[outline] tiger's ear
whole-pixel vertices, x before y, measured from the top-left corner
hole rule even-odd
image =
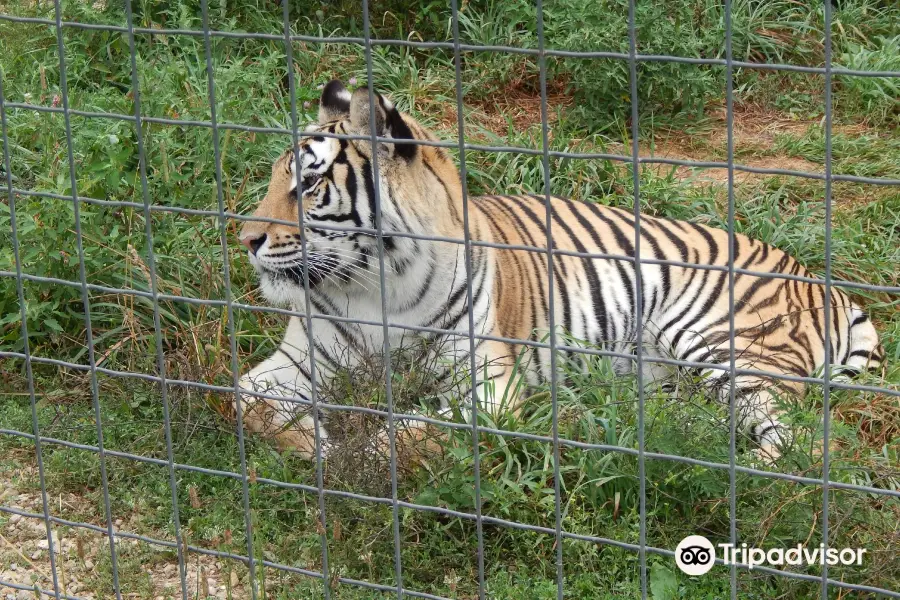
[[[400,113],[388,99],[376,92],[374,96],[374,115],[376,136],[384,138],[403,139],[415,139],[412,131]],[[350,123],[355,133],[367,136],[371,135],[371,121],[373,117],[370,105],[369,92],[367,87],[355,89],[350,100]],[[392,156],[398,156],[408,161],[412,160],[415,156],[417,149],[415,144],[397,144],[379,143],[379,147],[385,147]]]
[[[332,121],[347,117],[350,112],[350,107],[351,95],[340,80],[331,80],[324,88],[320,99],[318,117],[319,124],[323,124]]]

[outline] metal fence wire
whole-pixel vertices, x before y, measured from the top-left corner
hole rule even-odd
[[[897,187],[899,180],[832,173],[832,84],[834,76],[899,78],[900,72],[852,70],[832,67],[832,4],[824,1],[824,68],[734,61],[732,51],[732,1],[725,0],[725,59],[706,59],[637,54],[634,0],[628,6],[629,53],[572,51],[545,48],[542,0],[536,0],[537,48],[473,45],[460,43],[458,0],[451,0],[453,43],[371,38],[369,1],[362,0],[363,37],[320,37],[292,34],[289,2],[282,2],[284,35],[211,31],[207,0],[202,1],[202,30],[135,28],[130,0],[126,0],[126,27],[64,21],[60,0],[54,0],[55,20],[0,14],[1,20],[55,27],[59,57],[61,106],[46,106],[6,101],[0,78],[0,112],[15,271],[0,271],[0,276],[15,279],[20,309],[23,352],[0,352],[1,357],[24,361],[31,407],[32,432],[0,428],[0,434],[34,441],[43,511],[35,513],[0,505],[0,512],[44,521],[54,589],[39,589],[41,594],[56,598],[77,599],[62,592],[51,530],[58,525],[95,531],[108,537],[115,597],[121,600],[116,542],[132,539],[175,550],[178,558],[182,599],[189,598],[186,563],[189,552],[239,561],[248,566],[251,598],[263,597],[255,573],[260,566],[320,579],[325,599],[336,582],[406,597],[442,598],[404,587],[399,509],[414,509],[473,521],[476,527],[479,598],[485,598],[484,524],[552,535],[556,540],[557,598],[564,598],[563,540],[577,540],[626,549],[639,555],[642,599],[648,596],[647,553],[675,557],[673,550],[647,545],[646,460],[661,460],[729,471],[730,542],[736,544],[736,472],[822,487],[822,539],[826,546],[829,538],[829,493],[837,488],[900,499],[900,491],[829,481],[830,388],[838,388],[900,396],[900,390],[832,381],[829,330],[825,327],[825,364],[823,377],[799,377],[735,367],[734,280],[736,274],[824,283],[826,298],[834,286],[898,294],[900,288],[835,280],[831,274],[832,184],[835,180]],[[459,151],[464,208],[468,207],[466,156],[467,151],[508,152],[540,156],[543,168],[548,246],[540,248],[474,241],[469,237],[467,209],[464,240],[391,231],[390,236],[463,244],[467,268],[472,271],[472,246],[499,247],[546,254],[550,328],[548,341],[512,340],[474,333],[471,279],[467,278],[471,374],[477,375],[475,340],[498,340],[551,350],[552,436],[543,436],[496,429],[477,424],[478,401],[473,398],[470,423],[454,423],[396,411],[392,398],[389,330],[395,328],[421,332],[455,334],[441,329],[390,322],[383,310],[381,322],[311,314],[308,297],[305,312],[243,304],[234,299],[230,284],[226,227],[228,220],[262,220],[293,225],[298,223],[228,213],[224,202],[220,134],[222,130],[290,134],[295,144],[305,135],[300,129],[294,77],[292,42],[358,44],[364,46],[367,74],[373,83],[372,47],[379,45],[450,49],[454,57],[458,139],[455,143],[378,138],[374,118],[369,136],[314,133],[321,136],[371,141],[377,227],[369,228],[316,225],[324,229],[370,233],[378,237],[381,301],[385,307],[384,232],[380,213],[377,142],[383,141],[455,148]],[[239,396],[239,368],[233,314],[235,309],[298,316],[305,321],[311,341],[316,319],[381,326],[384,333],[386,411],[317,402],[314,345],[310,343],[313,418],[318,420],[320,410],[361,412],[387,417],[390,437],[391,498],[385,498],[326,488],[321,453],[317,453],[315,486],[254,477],[254,482],[317,495],[321,531],[326,531],[326,497],[344,497],[392,507],[395,585],[391,586],[339,576],[330,570],[328,536],[321,532],[321,572],[272,562],[254,553],[247,464],[240,402],[236,402],[240,472],[216,470],[175,462],[167,387],[180,386]],[[720,365],[646,356],[638,335],[636,356],[566,345],[558,339],[553,321],[554,255],[633,261],[636,275],[636,316],[641,319],[641,264],[660,264],[728,272],[731,334],[729,379],[746,374],[822,385],[824,396],[823,478],[805,477],[736,465],[735,386],[730,387],[730,461],[726,464],[645,450],[644,390],[641,366],[645,360],[683,367],[722,369]],[[734,237],[734,172],[784,175],[825,181],[825,279],[755,272],[735,266],[732,243],[727,267],[553,249],[550,195],[550,157],[618,161],[632,166],[635,222],[634,255],[640,257],[640,165],[651,163],[728,170],[728,239]],[[825,173],[745,166],[734,161],[733,75],[735,67],[820,74],[825,78]],[[695,161],[639,156],[637,73],[639,63],[660,61],[726,67],[727,162]],[[547,56],[623,60],[630,66],[631,155],[557,152],[548,148]],[[537,58],[540,80],[542,149],[478,145],[465,142],[461,55],[472,51],[527,54]],[[638,404],[637,449],[560,439],[557,393],[557,350],[636,359]],[[620,453],[637,458],[640,478],[640,527],[638,544],[563,530],[560,483],[560,446]],[[279,40],[284,42],[291,107],[291,129],[253,126],[218,121],[211,41],[213,37]],[[393,432],[397,418],[472,431],[474,459],[475,511],[471,513],[403,501],[397,497],[397,451]],[[533,525],[482,515],[478,434],[489,433],[553,444],[554,528]],[[202,37],[209,95],[210,121],[169,119],[142,114],[134,36],[146,34]],[[152,204],[149,194],[142,124],[155,123],[211,129],[216,171],[216,210],[199,210]],[[217,217],[223,254],[224,300],[196,299],[159,292],[150,215],[155,211]],[[67,87],[64,34],[66,28],[117,32],[128,36],[134,115],[71,110]],[[167,377],[159,305],[161,300],[220,307],[226,309],[234,386],[221,386]],[[140,163],[141,202],[112,201],[78,195],[71,116],[134,122]],[[144,212],[150,292],[91,284],[86,275],[80,204],[138,208]],[[197,472],[240,481],[247,541],[246,556],[186,544],[178,514],[177,472]],[[166,460],[106,449],[104,443],[98,384],[98,375],[158,382],[165,429]],[[99,367],[94,350],[90,300],[91,291],[140,297],[152,300],[157,375]],[[32,196],[71,201],[74,211],[80,281],[75,282],[23,273],[17,232],[15,197]],[[7,114],[12,110],[58,113],[64,117],[71,196],[14,187]],[[171,495],[175,540],[156,539],[121,530],[113,523],[107,469],[108,457],[166,467]],[[80,288],[86,333],[88,365],[31,355],[23,284],[28,281]],[[81,444],[40,435],[32,364],[41,364],[89,372],[98,444]],[[105,520],[104,527],[52,516],[48,496],[42,450],[47,444],[73,448],[98,454]],[[832,587],[900,597],[900,592],[830,579],[826,563],[820,577],[761,566],[754,567],[758,572],[820,583],[822,599]],[[730,598],[737,598],[737,570],[750,568],[745,564],[730,564]],[[25,591],[35,588],[0,580],[0,585]],[[283,396],[254,392],[257,397],[284,400]],[[370,110],[375,106],[374,91],[369,87]],[[299,226],[303,228],[303,211],[299,211]]]

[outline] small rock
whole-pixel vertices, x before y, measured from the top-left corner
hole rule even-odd
[[[61,549],[60,543],[58,538],[56,532],[52,532],[52,537],[53,547],[54,553],[59,553]],[[44,538],[37,541],[37,548],[43,550],[48,550],[50,545],[48,539]]]
[[[86,559],[84,564],[85,568],[85,570],[90,570],[94,569],[94,562],[90,559]]]
[[[19,590],[16,595],[16,600],[29,600],[33,597],[33,593],[26,590]]]
[[[41,552],[42,551],[38,550],[31,555],[31,559],[34,560],[39,560],[41,556]]]
[[[8,566],[11,571],[15,571],[19,568],[18,567],[17,563],[12,563]]]
[[[10,517],[9,521],[10,523],[15,524],[22,520],[22,516],[18,514],[14,514]]]
[[[115,520],[114,525],[117,527],[121,527],[123,523],[123,520],[120,518]]]

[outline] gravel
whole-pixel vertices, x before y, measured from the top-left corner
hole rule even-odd
[[[0,512],[0,600],[34,600],[34,591],[17,589],[5,584],[23,585],[32,588],[36,585],[52,594],[54,588],[49,553],[50,545],[43,520]],[[52,534],[60,592],[86,600],[98,600],[113,597],[108,574],[108,542],[106,537],[92,531],[54,527]],[[182,597],[177,559],[171,558],[171,551],[160,552],[150,561],[143,561],[149,546],[136,540],[117,539],[120,579],[123,597],[139,600],[174,600]],[[246,570],[205,555],[190,554],[187,563],[188,598],[226,599],[231,588],[231,599],[240,600],[250,596],[245,590]],[[31,487],[25,483],[35,474],[32,466],[13,470],[0,462],[0,505],[25,512],[42,513],[41,496],[30,491]],[[94,505],[88,499],[69,493],[49,499],[51,515],[57,507],[90,507]],[[127,518],[114,519],[115,528],[165,539],[165,534],[141,530]]]

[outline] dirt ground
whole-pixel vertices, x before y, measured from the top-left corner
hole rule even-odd
[[[108,560],[108,542],[105,535],[85,529],[53,527],[53,540],[56,553],[56,573],[60,594],[88,600],[114,598],[108,568],[98,569],[99,562]],[[40,519],[5,513],[0,513],[0,539],[0,581],[33,588],[37,586],[53,598],[54,588],[45,521]],[[128,561],[128,577],[122,577],[121,588],[123,598],[158,600],[182,598],[177,559],[165,559],[173,552],[160,552],[140,568],[144,572],[136,575],[133,561]],[[250,596],[244,589],[246,582],[237,572],[213,557],[191,553],[187,565],[188,598],[242,599]],[[17,469],[0,470],[0,505],[32,513],[43,513],[40,492],[24,491],[22,481],[32,481],[36,474],[31,466]],[[34,590],[20,590],[0,582],[0,600],[27,600],[40,597]],[[59,508],[82,505],[87,501],[73,493],[48,498],[52,515]],[[142,542],[119,538],[116,543],[121,562],[139,551],[138,545],[148,546]],[[117,518],[114,524],[116,529],[131,531],[127,522]]]

